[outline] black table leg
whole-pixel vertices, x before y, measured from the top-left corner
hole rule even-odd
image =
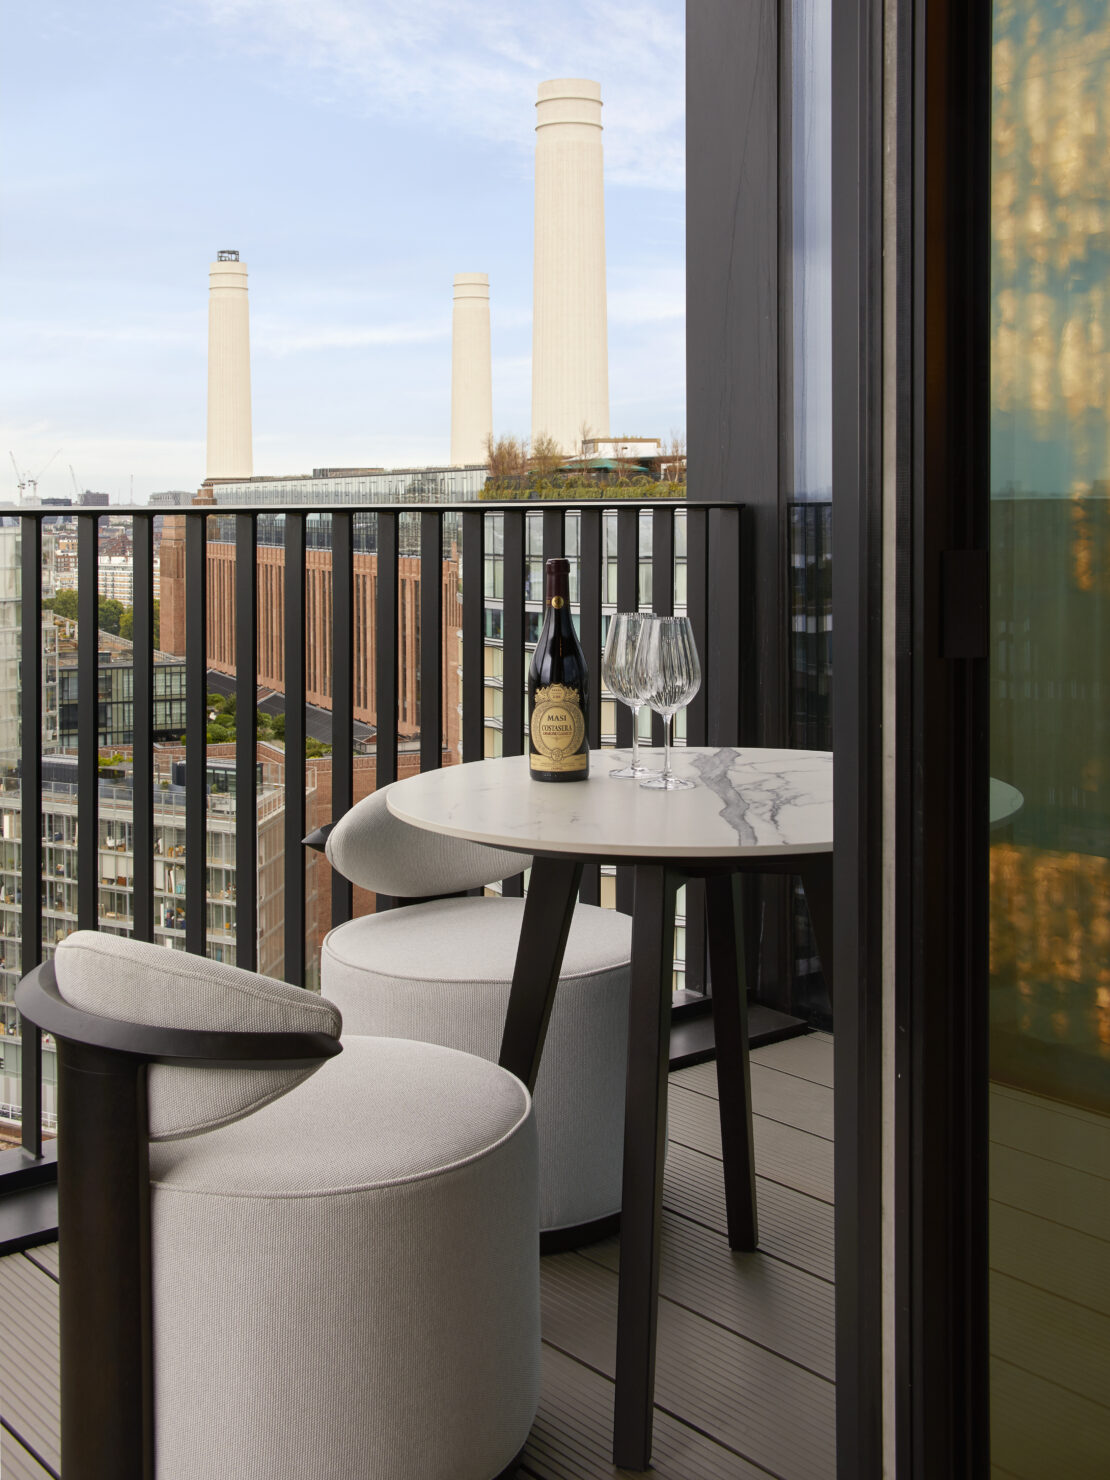
[[[499,1064],[523,1080],[530,1092],[534,1089],[551,1009],[560,973],[583,867],[581,860],[536,858],[533,862],[499,1060]]]
[[[824,979],[831,1001],[833,998],[833,950],[834,928],[833,893],[833,852],[810,856],[799,868]]]
[[[621,1235],[613,1457],[616,1466],[638,1471],[648,1468],[651,1451],[660,1248],[676,892],[683,878],[673,871],[658,865],[637,865],[635,877]]]
[[[709,876],[706,881],[709,950],[728,1234],[731,1249],[751,1252],[757,1247],[758,1235],[747,1013],[747,994],[743,936],[741,882],[739,874]]]

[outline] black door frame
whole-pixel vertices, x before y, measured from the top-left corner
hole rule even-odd
[[[898,1323],[896,1367],[898,1474],[913,1477],[985,1475],[989,1468],[988,1282],[987,1217],[989,698],[989,425],[991,4],[956,0],[905,0],[899,11],[906,102],[900,134],[901,246],[907,265],[901,294],[910,314],[905,361],[911,401],[905,435],[909,476],[900,503],[897,539],[900,594],[898,670],[899,750],[896,927],[899,948],[896,999],[897,1058],[895,1219]]]
[[[835,1015],[837,1470],[842,1479],[881,1475],[883,1446],[883,898],[883,389],[883,97],[884,37],[882,0],[832,0],[833,584],[833,746],[836,762],[834,809],[836,931],[833,974],[838,983]]]

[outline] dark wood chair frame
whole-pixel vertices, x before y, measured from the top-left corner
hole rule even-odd
[[[58,1070],[58,1174],[60,1283],[61,1449],[66,1480],[154,1480],[154,1396],[147,1067],[154,1064],[223,1069],[298,1069],[341,1053],[340,1041],[322,1032],[208,1032],[141,1025],[85,1012],[68,1003],[58,991],[51,961],[28,973],[17,989],[15,1003],[24,1018],[56,1039]]]

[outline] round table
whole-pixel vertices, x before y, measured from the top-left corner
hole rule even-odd
[[[828,752],[747,748],[677,748],[673,769],[697,784],[692,791],[649,790],[608,773],[627,758],[627,751],[594,751],[586,783],[542,784],[531,780],[526,756],[484,760],[420,774],[390,787],[388,809],[405,822],[427,830],[532,855],[533,864],[499,1062],[533,1088],[584,862],[630,863],[635,874],[613,1459],[623,1469],[645,1469],[650,1459],[676,890],[690,878],[704,878],[729,1241],[733,1249],[755,1249],[757,1232],[739,874],[752,871],[801,875],[827,983],[832,987],[832,756]]]

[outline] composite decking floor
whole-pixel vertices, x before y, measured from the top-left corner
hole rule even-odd
[[[726,1244],[715,1065],[701,1065],[671,1074],[653,1460],[655,1480],[819,1480],[835,1475],[834,1372],[832,1038],[811,1034],[754,1051],[752,1077],[761,1246],[756,1254],[732,1254]],[[610,1462],[619,1241],[615,1239],[543,1260],[543,1392],[539,1414],[518,1472],[520,1480],[594,1480],[628,1474]],[[0,1260],[0,1474],[4,1480],[38,1480],[59,1475],[57,1363],[57,1249],[53,1245]]]

